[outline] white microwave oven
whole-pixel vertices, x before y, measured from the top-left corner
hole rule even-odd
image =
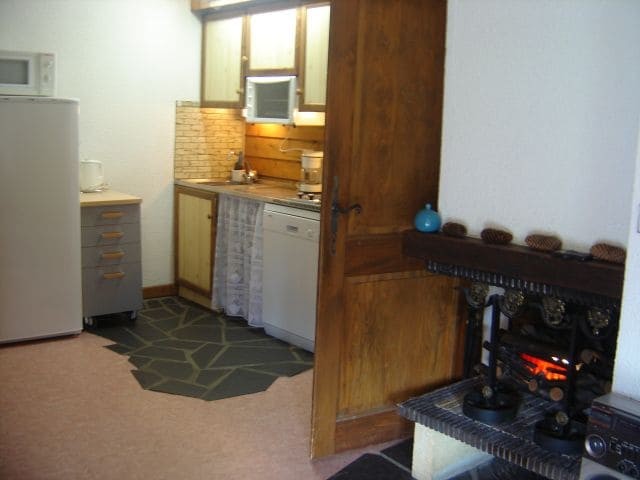
[[[264,77],[246,77],[246,121],[250,123],[265,123],[292,124],[294,120],[294,115],[297,105],[296,76],[268,76]]]
[[[51,53],[27,52],[20,52],[0,50],[0,95],[48,96],[55,96],[55,55]]]

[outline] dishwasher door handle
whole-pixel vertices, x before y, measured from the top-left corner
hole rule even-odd
[[[287,224],[286,227],[286,231],[289,233],[298,233],[299,229],[298,227],[293,225]]]

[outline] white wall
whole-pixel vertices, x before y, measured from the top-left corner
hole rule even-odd
[[[640,400],[640,376],[637,371],[640,364],[640,296],[638,290],[640,283],[640,233],[638,233],[640,216],[640,128],[638,134],[638,147],[635,168],[633,196],[630,220],[630,225],[627,249],[627,259],[625,269],[625,282],[620,323],[620,332],[618,339],[614,377],[613,390],[623,394]]]
[[[640,235],[636,231],[640,200],[640,153],[639,146],[640,89],[640,2],[633,0],[449,0],[442,159],[439,206],[445,220],[454,219],[466,224],[471,234],[477,234],[491,223],[510,229],[519,244],[533,229],[554,232],[564,240],[564,247],[586,251],[599,239],[628,246],[628,256],[613,389],[640,400],[640,378],[636,372],[640,359],[640,297],[636,289],[640,282]]]
[[[173,282],[172,194],[175,100],[196,100],[199,96],[200,22],[190,11],[190,0],[0,0],[0,49],[55,52],[57,56],[57,96],[80,99],[80,157],[100,159],[104,163],[106,179],[114,189],[142,197],[143,281],[144,286],[168,284]]]
[[[445,220],[460,220],[475,237],[486,226],[495,225],[512,230],[516,243],[524,243],[525,236],[535,230],[557,233],[563,240],[564,247],[585,251],[597,240],[626,245],[634,165],[640,92],[640,2],[632,0],[450,0],[448,18],[442,162],[439,208]]]

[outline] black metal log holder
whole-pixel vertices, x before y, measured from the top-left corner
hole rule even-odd
[[[497,294],[491,295],[486,303],[479,304],[478,291],[473,295],[465,288],[465,294],[470,308],[465,343],[466,347],[464,369],[466,378],[472,376],[474,363],[478,358],[476,348],[478,337],[482,335],[482,320],[484,308],[491,307],[490,339],[482,344],[489,354],[489,358],[485,381],[465,396],[463,402],[463,413],[470,418],[491,425],[496,425],[513,420],[516,416],[520,402],[520,395],[507,384],[498,381],[498,355],[501,345],[499,332],[504,296]],[[580,335],[580,322],[585,320],[578,314],[569,314],[570,343],[566,358],[566,379],[564,383],[564,394],[561,402],[556,402],[557,408],[553,410],[542,420],[536,424],[534,431],[534,441],[541,446],[555,452],[572,455],[581,453],[584,437],[584,423],[572,409],[575,395],[576,368]],[[509,320],[514,312],[504,312]]]
[[[463,399],[463,413],[470,418],[491,425],[495,425],[515,419],[520,402],[520,398],[516,391],[497,381],[497,363],[498,335],[500,323],[500,295],[492,295],[486,305],[491,307],[492,315],[491,319],[489,349],[489,363],[486,383],[468,393]]]
[[[573,411],[575,392],[575,384],[577,372],[576,368],[578,353],[578,339],[580,334],[578,326],[581,318],[577,315],[570,315],[571,325],[571,333],[567,368],[566,389],[565,394],[559,405],[559,409],[546,415],[546,417],[535,425],[534,434],[534,441],[540,446],[556,452],[570,455],[582,453],[586,428],[584,419],[577,419],[578,413]]]

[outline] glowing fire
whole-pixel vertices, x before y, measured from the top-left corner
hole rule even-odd
[[[526,366],[533,375],[538,375],[542,374],[548,381],[563,381],[567,379],[566,375],[567,369],[564,367],[555,363],[551,362],[523,353],[520,354],[522,359],[530,364]],[[563,363],[568,363],[567,361],[563,361]]]

